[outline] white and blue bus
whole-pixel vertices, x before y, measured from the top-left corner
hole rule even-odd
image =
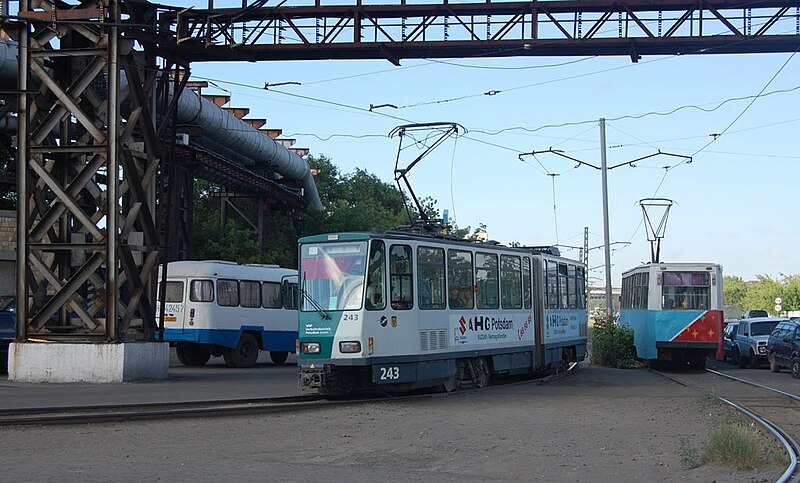
[[[290,353],[295,353],[297,334],[297,271],[272,265],[240,265],[234,262],[220,261],[178,261],[168,263],[165,289],[164,340],[175,346],[180,362],[188,366],[201,366],[207,363],[211,356],[223,357],[229,367],[251,367],[255,365],[260,351],[269,351],[271,360],[277,364],[283,364]]]

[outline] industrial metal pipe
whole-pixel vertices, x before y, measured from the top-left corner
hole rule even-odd
[[[319,210],[323,208],[311,171],[306,161],[263,133],[190,90],[184,90],[178,99],[177,110],[178,122],[199,125],[204,138],[217,144],[237,154],[235,160],[240,163],[254,165],[265,165],[285,178],[299,181],[303,188],[303,195],[310,207]],[[13,41],[0,42],[0,85],[17,87],[18,63],[19,46]],[[16,127],[15,120],[8,119],[0,122],[0,126],[7,128]],[[123,72],[119,86],[120,90],[124,90],[127,82]],[[204,144],[201,138],[197,144]]]

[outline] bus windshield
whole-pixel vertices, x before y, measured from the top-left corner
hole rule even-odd
[[[301,299],[301,311],[334,310],[356,310],[361,308],[363,301],[363,291],[367,253],[367,241],[349,242],[310,244],[304,244],[301,248],[300,273],[300,288],[304,293]]]

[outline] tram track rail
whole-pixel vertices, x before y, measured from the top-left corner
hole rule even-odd
[[[263,398],[229,399],[105,405],[45,407],[5,409],[0,410],[0,427],[40,425],[75,425],[79,424],[163,419],[253,415],[294,411],[302,411],[347,405],[353,405],[381,401],[391,401],[448,396],[476,390],[489,390],[492,386],[485,388],[470,388],[452,393],[431,393],[398,395],[386,393],[348,398],[327,399],[317,394]],[[563,378],[573,371],[578,364],[574,363],[562,372],[540,378],[505,383],[500,385],[519,384],[545,384]]]
[[[800,483],[800,444],[784,429],[751,407],[735,402],[728,398],[716,395],[717,399],[723,403],[733,408],[751,419],[773,435],[784,448],[790,458],[790,462],[786,469],[775,483]],[[777,394],[795,401],[800,401],[800,395],[791,393],[752,381],[711,369],[705,368],[706,372],[743,384]],[[664,372],[653,370],[653,372],[669,380],[688,388],[703,392],[707,392],[705,387],[690,384]],[[780,407],[775,405],[765,405],[759,401],[762,408],[768,407],[775,408]]]

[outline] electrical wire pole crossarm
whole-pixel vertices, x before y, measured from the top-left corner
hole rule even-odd
[[[522,153],[518,156],[521,162],[524,156],[534,156],[547,153],[556,155],[577,163],[575,167],[586,166],[601,171],[603,212],[605,264],[606,278],[605,282],[607,315],[610,319],[613,314],[612,293],[610,263],[610,239],[609,226],[607,172],[622,166],[636,167],[635,163],[661,155],[682,158],[686,164],[692,163],[692,157],[688,156],[658,151],[658,152],[610,166],[607,165],[606,154],[605,123],[605,119],[599,119],[601,135],[601,162],[600,166],[566,155],[564,151],[551,148],[544,150]],[[554,176],[548,173],[549,176]]]

